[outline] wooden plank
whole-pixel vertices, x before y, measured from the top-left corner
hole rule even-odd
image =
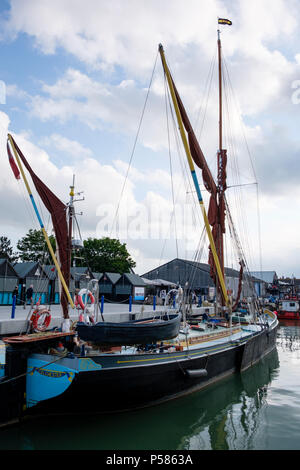
[[[9,344],[16,344],[42,341],[50,339],[52,339],[59,338],[76,335],[74,331],[66,333],[65,332],[51,333],[38,333],[34,334],[22,335],[12,337],[8,337],[2,338],[2,341]]]

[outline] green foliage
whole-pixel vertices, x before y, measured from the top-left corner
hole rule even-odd
[[[39,261],[45,264],[52,264],[53,262],[50,254],[45,240],[43,234],[41,230],[30,229],[28,233],[24,237],[18,241],[17,246],[18,251],[19,249],[19,255],[20,261],[35,261],[33,262]],[[55,247],[56,245],[54,236],[50,235],[49,238],[53,249],[55,252]]]
[[[136,264],[133,260],[128,252],[125,244],[116,239],[112,239],[108,237],[105,237],[100,239],[94,238],[89,238],[84,241],[84,258],[91,270],[95,272],[113,272],[122,274],[125,272],[129,272],[131,268],[135,268]]]
[[[9,260],[9,261],[13,263],[17,261],[18,259],[18,254],[13,252],[13,248],[11,244],[11,241],[5,236],[0,236],[0,258],[5,258]]]
[[[79,257],[82,258],[82,265],[87,265],[95,272],[114,272],[122,274],[125,272],[130,272],[131,268],[135,268],[136,264],[131,257],[127,250],[125,242],[123,244],[118,240],[107,237],[101,239],[93,238],[89,238],[83,242],[84,246],[83,252],[79,253]],[[18,241],[17,246],[20,261],[39,261],[45,264],[53,264],[53,262],[43,235],[41,230],[30,229],[26,235]],[[49,238],[54,251],[55,251],[55,239],[51,234]]]

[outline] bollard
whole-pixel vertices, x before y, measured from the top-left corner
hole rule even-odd
[[[155,312],[156,308],[156,296],[153,296],[153,309]]]
[[[13,296],[12,306],[11,319],[14,319],[15,317],[16,301],[16,295]]]
[[[101,304],[100,308],[101,314],[103,314],[104,308],[104,295],[102,295],[101,298]]]
[[[129,299],[129,312],[133,311],[132,310],[132,297],[130,294]]]

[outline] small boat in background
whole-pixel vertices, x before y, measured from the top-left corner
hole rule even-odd
[[[280,319],[284,319],[288,320],[290,319],[294,320],[296,319],[300,319],[300,310],[299,301],[294,299],[285,299],[281,301],[280,301],[278,310],[277,311],[277,318]]]

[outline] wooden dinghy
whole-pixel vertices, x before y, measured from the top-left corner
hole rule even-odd
[[[126,322],[99,322],[93,325],[80,322],[77,323],[76,330],[80,339],[100,345],[125,345],[148,344],[155,343],[159,341],[175,338],[179,334],[181,314],[170,314],[141,320],[137,320]]]

